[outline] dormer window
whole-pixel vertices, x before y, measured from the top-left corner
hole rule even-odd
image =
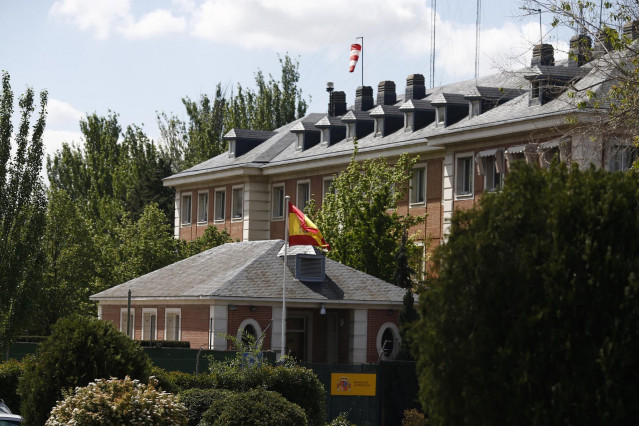
[[[326,146],[330,145],[330,129],[328,128],[322,128],[321,131],[321,144],[322,146]]]
[[[383,125],[384,127],[383,118],[381,117],[376,117],[375,120],[375,124],[374,135],[375,137],[379,137],[383,136]]]
[[[297,140],[296,147],[296,151],[303,151],[304,145],[304,133],[302,132],[298,133],[297,134]]]
[[[470,118],[478,116],[481,114],[481,103],[480,99],[471,99],[469,103],[469,116]]]
[[[355,123],[347,123],[346,134],[346,136],[347,140],[351,141],[354,139],[355,135]]]
[[[413,130],[413,114],[412,110],[404,113],[404,130],[408,132]]]
[[[531,97],[534,99],[536,99],[540,98],[540,82],[538,81],[532,81]]]
[[[235,158],[236,146],[236,142],[233,138],[233,140],[229,140],[228,147],[229,145],[229,157],[231,158]]]
[[[439,127],[439,125],[444,126],[445,124],[445,106],[440,106],[436,107],[436,122]]]

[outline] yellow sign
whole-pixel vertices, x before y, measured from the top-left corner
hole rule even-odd
[[[376,374],[348,373],[331,373],[331,395],[352,396],[376,396]]]

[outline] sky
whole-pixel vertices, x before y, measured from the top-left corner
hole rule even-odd
[[[83,143],[78,121],[87,114],[107,115],[111,111],[117,113],[123,129],[132,124],[141,125],[149,137],[158,140],[157,112],[163,112],[187,118],[181,98],[197,99],[203,94],[213,94],[218,83],[229,92],[238,84],[252,88],[257,69],[278,78],[281,68],[277,57],[287,54],[299,61],[300,86],[305,97],[311,97],[309,112],[327,111],[326,82],[332,81],[336,90],[345,91],[349,106],[353,102],[356,88],[362,84],[361,64],[364,65],[364,85],[373,86],[375,92],[380,81],[393,80],[399,93],[403,93],[407,75],[421,73],[430,84],[430,55],[433,0],[82,0],[30,1],[0,0],[0,69],[9,73],[16,98],[28,86],[37,91],[47,90],[49,97],[47,126],[44,137],[46,153],[53,154],[64,142]],[[530,63],[532,45],[540,39],[539,15],[521,10],[521,2],[516,0],[484,0],[481,5],[479,71],[480,77]],[[476,0],[440,0],[436,5],[435,85],[475,78]],[[571,34],[550,28],[551,15],[541,14],[544,41],[556,45],[555,59],[565,58],[566,44]],[[362,56],[354,73],[348,73],[350,46],[357,37],[364,37]]]

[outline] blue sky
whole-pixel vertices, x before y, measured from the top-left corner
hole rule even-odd
[[[229,90],[239,82],[245,87],[252,86],[254,73],[258,68],[277,77],[280,70],[277,55],[288,53],[300,61],[301,89],[312,98],[310,111],[321,112],[327,108],[326,81],[333,81],[337,90],[345,90],[348,104],[352,103],[356,87],[361,84],[360,63],[353,74],[348,73],[349,46],[359,36],[364,36],[364,84],[376,87],[381,80],[395,80],[399,94],[403,92],[407,75],[421,72],[429,82],[431,0],[155,0],[88,0],[28,1],[0,0],[0,69],[10,72],[13,91],[21,94],[26,86],[49,91],[49,114],[45,141],[47,153],[54,153],[63,141],[81,143],[78,120],[87,113],[106,115],[110,109],[119,114],[123,128],[130,124],[142,125],[149,137],[158,138],[156,111],[174,112],[185,119],[181,98],[188,96],[196,100],[202,93],[212,94],[218,81]],[[517,0],[484,0],[482,4],[480,46],[480,75],[492,74],[503,68],[515,68],[530,61],[532,44],[539,39],[539,15],[525,16]],[[440,0],[437,5],[436,85],[474,77],[476,0]],[[543,14],[544,42],[551,42],[564,52],[570,33],[559,34],[548,26],[551,17]]]

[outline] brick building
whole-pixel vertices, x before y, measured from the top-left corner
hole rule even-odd
[[[290,248],[285,270],[282,239],[225,244],[91,296],[92,300],[99,301],[99,318],[112,322],[124,333],[127,329],[127,297],[131,289],[131,337],[138,340],[188,340],[192,348],[229,349],[226,334],[240,337],[245,330],[257,337],[263,334],[263,349],[281,353],[282,291],[284,272],[287,278],[286,348],[288,353],[305,362],[355,363],[378,362],[380,357],[395,358],[399,348],[398,315],[404,293],[400,288],[326,258],[310,246],[294,246]]]
[[[627,168],[636,154],[629,142],[614,138],[604,141],[594,141],[586,135],[566,137],[567,118],[577,116],[584,121],[596,116],[591,107],[577,108],[578,101],[587,100],[574,90],[587,88],[600,96],[611,87],[601,75],[602,50],[596,45],[589,56],[579,50],[591,45],[586,36],[575,36],[571,41],[571,59],[556,62],[552,45],[535,45],[530,66],[514,71],[433,88],[426,88],[423,75],[409,74],[403,93],[397,93],[395,82],[380,81],[376,99],[370,86],[358,87],[351,108],[347,108],[346,93],[331,91],[328,113],[313,113],[271,132],[234,129],[225,135],[229,148],[227,152],[165,179],[163,184],[175,188],[175,237],[190,240],[201,235],[208,226],[227,229],[233,238],[250,241],[284,238],[284,195],[290,195],[293,203],[302,209],[311,198],[320,206],[332,180],[350,161],[356,137],[360,159],[384,157],[391,162],[404,152],[419,156],[406,198],[400,205],[400,213],[428,214],[426,222],[411,231],[422,241],[430,239],[432,248],[445,239],[454,209],[472,207],[485,191],[500,190],[513,161],[519,159],[546,167],[554,157],[586,167],[590,164],[615,170]]]

